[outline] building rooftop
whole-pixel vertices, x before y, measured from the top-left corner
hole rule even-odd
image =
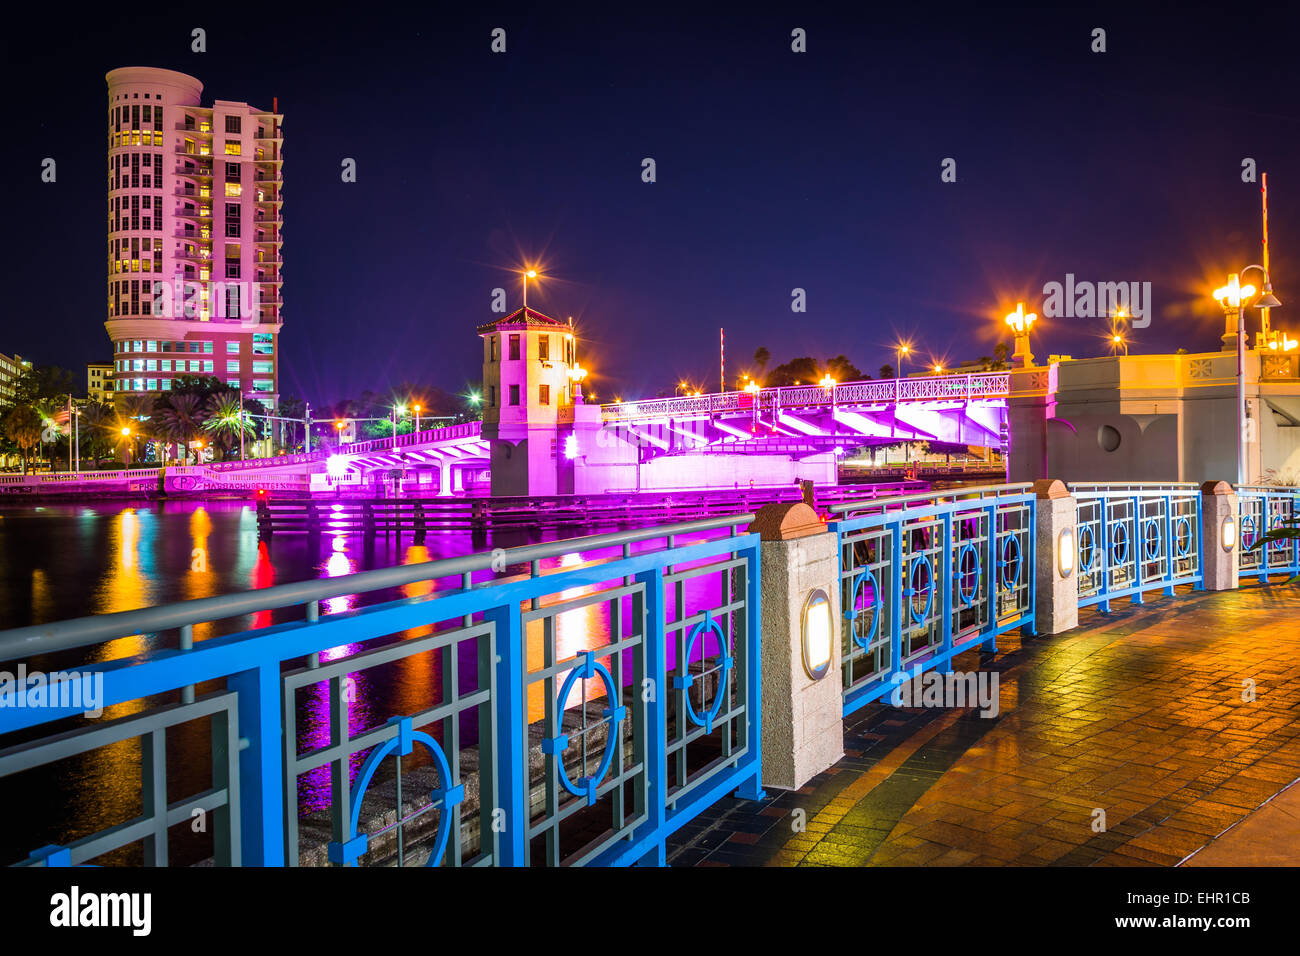
[[[567,324],[531,308],[525,309],[521,308],[511,313],[493,321],[477,327],[477,332],[481,335],[489,334],[504,328],[518,329],[528,327],[553,328],[568,328]]]

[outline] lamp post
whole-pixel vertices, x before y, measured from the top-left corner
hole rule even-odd
[[[1280,303],[1273,294],[1269,274],[1263,266],[1251,263],[1238,273],[1229,274],[1227,285],[1215,290],[1213,294],[1225,311],[1225,325],[1230,327],[1233,311],[1237,312],[1235,338],[1237,373],[1236,413],[1237,417],[1237,483],[1239,487],[1249,481],[1246,444],[1247,434],[1247,406],[1245,392],[1245,364],[1246,342],[1245,310],[1247,301],[1255,294],[1255,288],[1250,285],[1240,286],[1239,278],[1251,269],[1258,269],[1264,277],[1263,292],[1252,308],[1269,309],[1280,307]],[[1233,335],[1225,329],[1224,339],[1226,343]]]
[[[1029,367],[1033,365],[1033,356],[1030,350],[1029,336],[1030,330],[1037,317],[1035,313],[1024,313],[1024,303],[1018,301],[1016,310],[1005,317],[1006,324],[1012,328],[1014,335],[1014,350],[1012,358],[1013,364],[1019,359],[1023,367]]]
[[[902,367],[904,359],[910,352],[910,347],[906,344],[901,344],[896,347],[896,379],[901,380],[902,374]]]
[[[81,410],[80,406],[73,406],[74,428],[75,469],[79,474],[79,418]]]
[[[587,377],[588,371],[575,364],[569,371],[569,376],[574,386],[574,398],[575,404],[583,404],[583,399],[581,385],[582,381]]]
[[[415,416],[415,423],[414,432],[419,434],[420,428],[420,420],[421,404],[414,404],[413,409]]]
[[[131,430],[129,426],[125,426],[121,428],[121,434],[127,439],[128,463],[128,470],[132,460],[132,454],[133,450],[131,444]]]
[[[1124,337],[1118,333],[1113,334],[1111,339],[1113,351],[1117,351],[1121,346],[1123,349],[1123,353],[1126,357],[1128,354],[1128,345]]]
[[[392,428],[393,448],[397,449],[397,424],[399,415],[406,412],[404,406],[393,406],[391,419],[392,423]]]
[[[238,424],[240,436],[240,461],[245,460],[244,427],[243,415],[244,413],[243,396],[241,391],[239,399],[239,411]]]
[[[537,277],[537,272],[532,269],[528,269],[523,274],[523,280],[524,284],[523,293],[523,306],[525,320],[527,317],[527,297],[528,279]]]

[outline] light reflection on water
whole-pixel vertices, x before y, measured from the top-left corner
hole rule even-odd
[[[0,509],[0,629],[100,613],[107,613],[315,578],[334,578],[361,570],[454,557],[498,547],[512,547],[555,538],[519,531],[473,540],[469,534],[431,534],[420,546],[380,535],[372,547],[340,527],[327,534],[318,550],[310,551],[305,536],[278,535],[270,545],[258,541],[255,508],[241,501],[59,506]],[[33,826],[0,837],[0,865],[10,863],[45,843],[60,843],[131,818],[140,808],[140,746],[129,740],[24,776],[47,775],[25,792],[50,793],[52,800],[23,812]],[[354,673],[347,720],[351,735],[382,724],[393,715],[415,713],[434,704],[443,684],[440,655],[425,652],[367,672]],[[169,731],[167,754],[173,799],[208,786],[208,728],[198,722]],[[610,641],[609,604],[599,602],[555,615],[556,652],[560,660]],[[300,753],[330,744],[328,681],[306,687],[298,696],[298,748]],[[239,619],[196,625],[194,640],[301,619],[302,609],[263,610]],[[435,592],[436,582],[422,580],[385,593],[337,596],[322,603],[321,614],[334,614],[397,597],[416,598]],[[90,659],[100,661],[140,654],[161,643],[174,647],[174,634],[160,641],[138,635],[90,650]],[[329,803],[329,770],[303,775],[298,784],[309,809]],[[530,668],[543,666],[543,622],[533,621],[524,631]],[[701,579],[687,588],[688,607],[716,597],[718,584]],[[544,716],[543,684],[530,686],[526,705],[530,722]],[[542,562],[544,569],[575,566],[598,555],[567,555]],[[472,642],[461,645],[461,681],[476,668]],[[322,664],[355,653],[361,645],[349,644],[323,651]],[[584,585],[547,598],[547,603],[579,599],[595,590]],[[139,700],[108,709],[108,719],[138,713],[146,706]],[[48,670],[85,660],[85,650],[72,661],[30,661],[29,667]],[[604,697],[603,683],[591,679],[585,689],[588,701]],[[398,635],[410,639],[432,633],[431,623]],[[472,718],[463,724],[468,740],[476,733]],[[567,703],[576,707],[581,696],[576,689]],[[622,613],[631,613],[631,600],[623,599]],[[360,755],[352,760],[353,775],[361,763]]]

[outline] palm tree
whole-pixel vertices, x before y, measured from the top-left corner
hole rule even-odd
[[[241,396],[236,391],[224,391],[215,394],[209,399],[206,408],[207,417],[202,428],[212,434],[216,443],[223,451],[223,459],[228,459],[231,449],[238,445],[241,429],[245,437],[255,437],[256,431],[251,420],[245,415],[241,414],[242,409]]]
[[[3,421],[3,429],[5,436],[19,447],[23,461],[23,473],[27,474],[28,450],[33,448],[40,442],[43,428],[41,415],[31,405],[20,405],[12,408],[5,414]]]
[[[155,405],[155,417],[157,424],[158,437],[178,445],[178,459],[183,455],[181,449],[186,447],[202,433],[207,415],[206,408],[198,395],[184,393],[179,393],[159,398]]]
[[[92,403],[83,407],[80,414],[80,423],[78,433],[78,440],[85,450],[85,456],[92,460],[96,461],[111,449],[110,432],[116,420],[114,408],[110,403]]]
[[[125,395],[115,401],[118,422],[113,426],[119,437],[127,437],[121,435],[121,429],[130,428],[128,440],[131,452],[129,458],[132,465],[139,459],[135,452],[138,439],[156,437],[154,433],[156,424],[152,419],[154,399],[144,395]]]

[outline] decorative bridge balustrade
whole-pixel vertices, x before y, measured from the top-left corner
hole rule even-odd
[[[743,391],[715,393],[707,395],[654,399],[644,401],[602,405],[602,418],[605,422],[626,421],[654,418],[680,418],[726,413],[752,412],[775,413],[785,408],[831,407],[837,405],[884,405],[902,402],[965,401],[1006,398],[1010,388],[1010,373],[1004,372],[863,381],[826,386],[785,387],[761,389],[755,394]]]
[[[1270,575],[1279,574],[1290,576],[1300,574],[1300,540],[1283,538],[1260,543],[1267,532],[1288,528],[1295,529],[1300,515],[1300,489],[1276,486],[1242,486],[1237,489],[1238,499],[1238,534],[1240,542],[1239,574],[1258,578],[1262,582],[1268,582]]]
[[[912,673],[938,667],[951,670],[951,657],[979,645],[994,650],[996,634],[1015,627],[1033,627],[1035,606],[1035,498],[1028,485],[1005,485],[955,490],[946,494],[898,497],[830,506],[845,516],[829,525],[838,538],[840,592],[845,621],[842,630],[842,662],[845,715],[883,696]]]
[[[452,866],[663,863],[665,837],[725,794],[760,796],[759,536],[736,531],[754,516],[744,514],[378,570],[0,633],[0,659],[65,671],[49,707],[17,707],[12,688],[0,690],[0,787],[32,802],[79,798],[56,785],[71,761],[79,786],[93,787],[95,767],[113,770],[82,830],[57,844],[35,847],[20,866],[136,861],[165,865],[196,814],[206,819],[204,852],[219,865],[419,863]],[[67,695],[86,681],[102,681],[103,720],[83,719],[84,701]],[[122,747],[140,748],[138,799],[120,774]],[[52,782],[55,792],[37,790],[33,781]]]
[[[1076,501],[1077,521],[1076,529],[1078,602],[1080,607],[1096,604],[1107,611],[1112,599],[1129,596],[1139,604],[1145,592],[1159,589],[1172,596],[1176,585],[1200,585],[1203,579],[1201,566],[1202,492],[1195,483],[1118,483],[1114,484],[1074,484],[1071,489]]]

